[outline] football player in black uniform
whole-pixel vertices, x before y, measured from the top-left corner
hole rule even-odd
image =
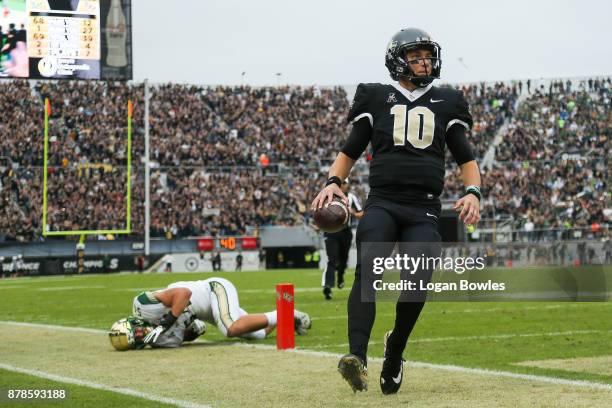
[[[401,30],[392,37],[386,52],[386,65],[395,84],[359,84],[347,119],[353,126],[348,138],[329,171],[329,178],[325,186],[313,201],[312,208],[319,208],[336,194],[347,200],[339,186],[369,143],[372,147],[373,156],[370,166],[369,182],[371,190],[365,205],[365,213],[359,224],[356,235],[358,255],[355,279],[348,301],[348,332],[350,353],[341,358],[338,369],[354,391],[367,390],[367,349],[371,331],[375,318],[375,303],[369,296],[373,274],[367,252],[361,247],[367,243],[385,243],[387,249],[395,243],[439,243],[438,222],[441,210],[439,197],[443,189],[445,170],[445,147],[449,148],[460,169],[466,193],[454,204],[461,220],[468,225],[478,223],[480,200],[480,172],[465,134],[472,127],[472,117],[462,92],[454,89],[434,87],[431,82],[440,76],[441,62],[440,46],[423,30],[411,28]],[[424,305],[424,295],[402,302],[404,291],[396,306],[395,326],[385,337],[385,357],[380,379],[383,394],[393,394],[399,390],[403,375],[403,353],[409,336]],[[421,278],[429,279],[432,271],[423,271]]]

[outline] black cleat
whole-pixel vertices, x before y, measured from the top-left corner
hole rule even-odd
[[[332,291],[330,287],[326,286],[325,286],[323,290],[323,294],[324,294],[326,300],[331,300],[332,298]]]
[[[352,354],[348,354],[340,358],[338,365],[338,370],[342,376],[349,384],[354,392],[361,391],[367,391],[368,385],[368,379],[367,368],[362,360],[357,356]]]
[[[401,385],[403,378],[403,365],[404,361],[402,357],[396,358],[388,357],[386,352],[388,339],[392,331],[388,331],[385,335],[384,340],[385,359],[383,365],[380,377],[380,385],[382,393],[386,395],[397,393]]]
[[[338,289],[340,289],[344,288],[345,284],[344,285],[344,280],[343,278],[339,278],[338,281],[337,285]]]

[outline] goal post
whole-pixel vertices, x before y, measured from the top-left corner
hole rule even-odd
[[[56,231],[50,231],[48,223],[48,175],[49,165],[48,161],[49,143],[49,118],[51,114],[51,107],[49,98],[45,98],[44,105],[44,123],[43,180],[43,197],[42,220],[42,235],[46,237],[49,236],[77,236],[111,234],[128,234],[132,233],[131,222],[131,161],[132,157],[131,146],[132,121],[133,113],[133,103],[129,99],[127,103],[127,159],[126,202],[125,229],[114,229],[78,230]]]

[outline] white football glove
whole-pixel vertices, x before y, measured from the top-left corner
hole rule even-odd
[[[152,331],[147,334],[143,340],[144,344],[151,344],[155,342],[159,336],[160,334],[164,332],[164,328],[161,326],[156,326]]]
[[[171,312],[167,312],[169,313],[164,314],[160,320],[160,324],[151,331],[143,340],[145,344],[149,344],[153,343],[158,339],[159,335],[168,330],[176,322],[177,318]]]

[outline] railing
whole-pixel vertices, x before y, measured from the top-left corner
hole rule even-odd
[[[610,236],[610,232],[608,228],[604,226],[594,226],[578,228],[556,228],[525,230],[526,229],[512,229],[509,224],[502,228],[500,226],[488,228],[480,225],[473,233],[468,233],[468,240],[472,242],[518,242],[527,243],[582,240],[600,240]]]

